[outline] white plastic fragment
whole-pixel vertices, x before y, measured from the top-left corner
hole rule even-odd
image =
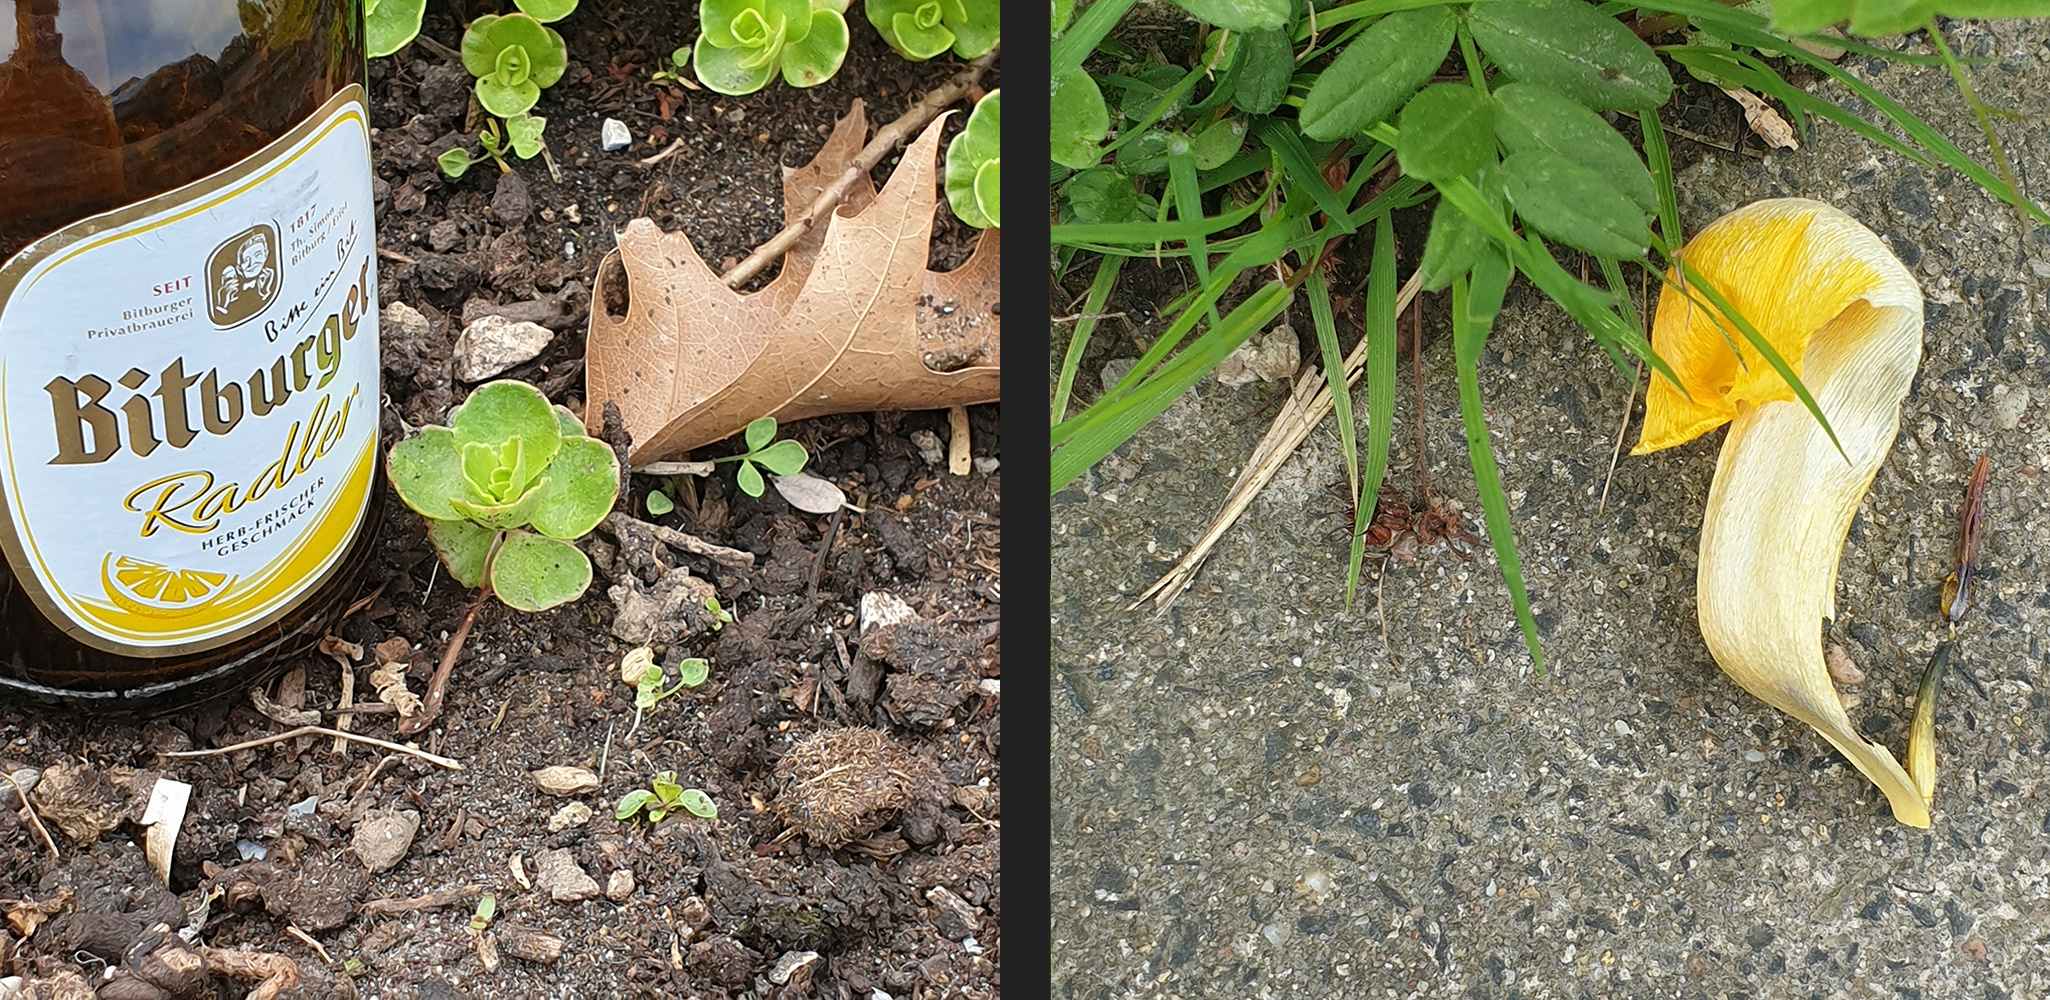
[[[601,125],[601,148],[608,153],[628,148],[632,141],[631,135],[626,125],[620,121],[609,117],[604,119]]]
[[[154,786],[140,823],[147,828],[145,845],[146,859],[167,885],[172,856],[193,787],[189,784],[167,778],[159,778]]]

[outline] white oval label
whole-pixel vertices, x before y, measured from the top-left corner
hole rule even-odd
[[[65,227],[31,244],[0,268],[0,542],[15,576],[49,619],[86,644],[128,655],[180,655],[223,646],[281,618],[302,595],[326,581],[357,536],[375,478],[379,380],[374,214],[364,91],[352,84],[296,128],[244,162],[172,191]]]

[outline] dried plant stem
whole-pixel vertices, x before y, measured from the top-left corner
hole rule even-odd
[[[12,773],[5,773],[6,779],[14,788],[33,826],[54,858],[62,857],[34,807],[27,798],[27,792],[15,778]]]
[[[439,716],[454,665],[481,609],[491,592],[490,586],[479,587],[456,631],[451,637],[423,698],[420,710],[411,717],[401,720],[397,729],[403,734],[410,735],[422,731]]]
[[[380,747],[419,758],[451,770],[466,770],[462,764],[452,759],[412,747],[381,739],[316,725],[309,725],[223,747],[200,750],[163,752],[160,757],[179,758],[221,755],[290,740],[309,735],[326,735]]]
[[[730,288],[738,288],[757,275],[798,243],[821,218],[825,218],[840,205],[849,187],[947,107],[967,93],[996,59],[1001,48],[995,46],[939,87],[930,92],[902,116],[880,129],[842,174],[824,189],[804,213],[720,278]]]

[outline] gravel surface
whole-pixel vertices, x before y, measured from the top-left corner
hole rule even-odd
[[[1162,615],[1124,609],[1202,531],[1286,387],[1204,385],[1053,501],[1052,968],[1055,996],[1768,997],[1772,996],[2031,997],[2050,991],[2050,861],[2041,634],[2050,624],[2038,555],[2050,541],[2040,404],[2050,396],[2039,310],[2050,265],[2050,228],[2031,227],[1962,176],[1925,168],[1825,123],[1800,151],[1758,158],[1708,150],[1681,174],[1682,218],[1689,231],[1752,199],[1796,195],[1833,202],[1890,241],[1927,295],[1926,352],[1894,447],[1849,533],[1828,635],[1866,672],[1851,717],[1898,753],[1906,740],[1910,698],[1940,636],[1936,608],[1967,476],[1981,451],[1993,456],[1982,580],[1938,718],[1939,783],[1932,831],[1896,824],[1881,794],[1809,729],[1744,694],[1711,661],[1694,622],[1695,536],[1723,434],[1617,466],[1604,509],[1598,502],[1631,388],[1572,321],[1526,285],[1512,290],[1480,377],[1549,667],[1535,674],[1486,543],[1469,562],[1440,544],[1364,583],[1358,603],[1345,607],[1341,453],[1328,420],[1217,550],[1192,591]],[[1951,25],[1960,53],[1992,60],[1974,72],[1981,95],[2038,123],[2049,110],[2050,25]],[[1425,380],[1431,483],[1485,537],[1461,435],[1442,301],[1426,307]],[[1985,141],[1944,72],[1851,56],[1844,64],[1984,158]],[[1404,359],[1391,482],[1414,496],[1416,415]],[[2024,184],[2050,175],[2050,138],[2030,124],[2001,124]]]

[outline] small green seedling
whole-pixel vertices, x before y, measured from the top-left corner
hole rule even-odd
[[[635,708],[644,711],[654,708],[663,700],[687,688],[700,687],[708,677],[709,665],[705,659],[692,657],[684,660],[679,664],[679,680],[676,685],[665,690],[666,675],[664,670],[659,664],[650,664],[642,674],[636,686]]]
[[[695,74],[704,86],[718,93],[737,96],[758,92],[779,69],[786,83],[799,88],[820,85],[838,72],[848,48],[849,34],[844,16],[845,0],[700,0],[700,22],[703,29],[694,46]]]
[[[521,381],[495,381],[479,387],[452,413],[449,426],[427,426],[395,445],[388,458],[389,477],[406,505],[429,519],[428,537],[451,574],[466,587],[485,587],[508,606],[538,612],[573,600],[587,590],[593,573],[588,558],[571,543],[591,531],[609,512],[617,495],[620,468],[611,447],[587,435],[581,421],[563,406],[551,406],[539,390]]]
[[[946,151],[945,188],[950,207],[960,221],[977,228],[1000,228],[1000,90],[992,90],[977,102],[962,132],[951,140]]]
[[[508,151],[522,159],[530,159],[539,154],[542,146],[541,137],[548,121],[543,117],[519,114],[505,120],[503,139],[496,119],[487,119],[478,139],[484,154],[499,167],[502,173],[511,173],[511,168],[504,156]],[[458,179],[476,162],[463,147],[455,147],[441,154],[436,160],[444,174],[453,179]]]
[[[672,82],[694,89],[698,86],[680,75],[688,64],[691,56],[691,47],[685,46],[673,50],[670,57],[670,67],[655,71],[652,76],[652,82],[659,83]]]
[[[659,823],[671,813],[680,809],[700,818],[713,819],[717,817],[717,807],[709,795],[700,789],[683,787],[676,783],[674,771],[664,771],[656,775],[649,789],[636,789],[623,797],[616,811],[616,819],[623,822],[632,820],[644,811],[650,823]]]
[[[995,46],[1000,37],[999,0],[867,0],[864,5],[867,17],[887,42],[904,58],[915,61],[928,60],[951,48],[962,59],[978,58]]]
[[[481,106],[492,114],[506,119],[530,110],[538,100],[541,90],[556,83],[567,69],[567,51],[561,35],[545,24],[566,16],[576,8],[576,0],[515,0],[521,11],[510,15],[484,15],[471,22],[462,39],[461,52],[464,67],[476,78],[475,91]]]
[[[808,460],[808,455],[800,443],[790,440],[774,441],[777,423],[773,417],[762,417],[751,422],[744,431],[744,438],[748,451],[743,454],[714,459],[714,462],[737,461],[741,463],[737,476],[737,482],[742,491],[752,497],[761,497],[767,487],[760,468],[780,476],[796,475]]]
[[[651,515],[658,516],[666,515],[675,509],[674,502],[665,491],[657,490],[649,493],[644,499],[645,507]]]
[[[479,900],[474,914],[469,923],[469,929],[472,934],[481,934],[487,929],[495,914],[496,903],[494,894],[485,892]]]
[[[366,50],[368,57],[375,58],[392,55],[413,41],[421,29],[426,0],[364,0]]]
[[[726,624],[732,623],[735,619],[732,613],[724,609],[715,596],[708,596],[705,600],[705,607],[711,618],[711,627],[716,633]]]

